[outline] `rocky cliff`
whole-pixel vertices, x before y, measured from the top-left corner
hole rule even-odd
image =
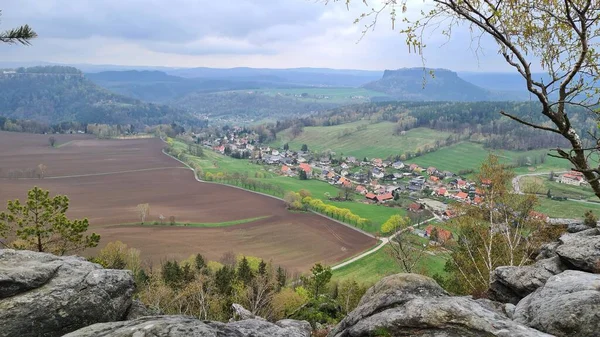
[[[429,277],[413,274],[400,274],[387,277],[368,290],[357,307],[332,330],[329,337],[388,336],[431,336],[447,337],[470,336],[598,336],[600,327],[600,229],[579,227],[578,232],[566,234],[557,242],[546,245],[534,265],[521,267],[500,267],[494,273],[494,280],[490,287],[491,300],[451,296]],[[285,320],[273,323],[252,315],[239,306],[233,305],[238,320],[227,323],[205,321],[183,316],[154,316],[142,305],[132,299],[134,284],[130,272],[120,270],[108,270],[77,257],[57,257],[53,255],[26,251],[0,250],[0,336],[193,336],[253,336],[258,337],[275,336],[308,337],[311,333],[309,324],[305,321]]]

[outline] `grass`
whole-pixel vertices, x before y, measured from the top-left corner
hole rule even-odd
[[[263,93],[270,96],[279,96],[287,98],[291,98],[303,102],[326,103],[344,104],[359,103],[369,102],[371,97],[375,97],[386,96],[383,93],[369,90],[362,88],[291,88],[289,89],[258,89],[253,91]],[[304,93],[309,95],[306,97],[296,97],[296,95],[301,95]],[[244,90],[246,93],[248,90]]]
[[[477,170],[490,153],[490,151],[484,148],[481,144],[470,142],[464,142],[455,144],[407,161],[425,167],[433,166],[440,170],[447,170],[456,173],[462,170]],[[545,162],[534,167],[522,167],[514,169],[515,173],[518,174],[537,172],[564,171],[568,169],[569,165],[567,161],[547,156]],[[539,158],[543,153],[547,153],[547,150],[518,151],[496,150],[491,152],[498,156],[502,162],[509,164],[514,163],[519,156],[527,156],[532,159]]]
[[[217,223],[177,223],[176,222],[174,226],[197,227],[204,228],[221,227],[225,227],[254,222],[260,220],[265,219],[271,216],[260,216],[262,217],[249,218]],[[147,223],[143,225],[150,226],[171,226],[170,224],[161,224]]]
[[[589,210],[592,210],[596,215],[600,215],[600,204],[595,204],[568,200],[564,201],[557,201],[541,197],[539,200],[539,205],[535,208],[539,211],[553,218],[562,218],[583,219],[584,213]]]
[[[336,154],[354,156],[361,159],[365,157],[370,158],[380,157],[385,158],[391,155],[397,155],[409,152],[413,152],[428,145],[433,147],[438,140],[444,140],[451,134],[424,128],[416,128],[408,131],[403,135],[394,136],[396,124],[389,122],[382,122],[371,124],[367,120],[333,126],[305,127],[300,135],[292,139],[290,130],[279,132],[277,140],[272,143],[273,146],[279,147],[288,142],[291,149],[299,150],[303,144],[307,144],[310,150],[321,152],[327,150],[333,150]]]
[[[394,274],[402,272],[397,263],[387,252],[387,246],[378,251],[351,264],[337,270],[333,271],[333,281],[340,281],[350,279],[354,279],[367,285],[374,284],[382,278]],[[440,274],[445,275],[444,267],[447,257],[440,255],[433,256],[426,254],[419,266],[422,272],[428,275]]]

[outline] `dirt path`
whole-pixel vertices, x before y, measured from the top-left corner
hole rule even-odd
[[[372,249],[357,256],[351,259],[336,265],[331,268],[333,270],[339,269],[355,262],[380,250],[387,244],[396,236],[407,230],[405,229],[385,238],[382,238],[380,244]],[[437,218],[433,217],[414,225],[414,227],[418,227]]]

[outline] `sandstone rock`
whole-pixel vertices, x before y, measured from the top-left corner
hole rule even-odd
[[[91,324],[123,319],[131,304],[131,297],[134,290],[134,282],[130,272],[122,270],[108,270],[79,257],[58,257],[53,255],[28,251],[0,250],[0,336],[19,336],[23,337],[34,336],[60,336]]]
[[[542,246],[538,255],[536,258],[536,262],[537,261],[550,258],[557,256],[556,251],[557,247],[561,244],[557,241],[549,243],[542,245]]]
[[[549,278],[566,270],[566,266],[561,261],[559,257],[554,257],[547,259],[541,260],[532,265],[518,267],[512,266],[499,267],[494,270],[489,290],[490,298],[499,302],[516,304],[523,298],[531,293],[544,284]]]
[[[310,324],[298,322],[293,323],[284,321],[275,324],[262,320],[251,319],[228,323],[212,322],[205,322],[185,316],[151,316],[128,321],[95,324],[68,334],[64,337],[100,337],[104,336],[119,337],[152,337],[156,336],[175,337],[242,337],[246,336],[259,337],[310,337]]]
[[[600,229],[596,228],[573,234],[565,234],[559,238],[560,245],[556,248],[556,252],[563,262],[567,264],[574,269],[596,273],[600,273]]]
[[[163,315],[163,313],[158,310],[156,310],[149,308],[140,301],[136,299],[137,300],[133,300],[131,305],[127,312],[125,319],[127,320],[131,320],[147,316],[152,316]]]
[[[368,291],[361,300],[358,307],[345,318],[329,335],[333,337],[345,337],[374,336],[380,334],[388,334],[392,336],[431,336],[447,337],[470,336],[504,336],[508,337],[531,336],[549,336],[544,333],[515,322],[497,311],[498,306],[487,302],[480,303],[468,297],[451,297],[433,280],[424,276],[413,274],[398,274],[384,278]]]
[[[591,229],[593,227],[590,227],[581,223],[572,223],[567,225],[567,231],[570,233],[576,233],[587,230]]]
[[[598,336],[600,329],[600,275],[579,271],[569,270],[560,274],[553,276],[541,287],[518,303],[514,313],[514,320],[521,323],[557,336]]]
[[[232,309],[234,313],[234,318],[233,316],[232,321],[243,320],[253,319],[264,320],[264,319],[253,314],[242,306],[238,304],[234,303],[232,305]]]

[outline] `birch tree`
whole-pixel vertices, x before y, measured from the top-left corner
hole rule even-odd
[[[138,214],[142,225],[143,225],[146,219],[149,215],[150,211],[150,205],[147,203],[143,203],[145,204],[138,204],[137,207]]]
[[[467,27],[471,33],[471,41],[464,41],[479,50],[481,38],[490,38],[495,43],[497,51],[511,68],[525,80],[525,87],[533,98],[540,103],[539,113],[545,122],[536,124],[530,116],[524,117],[500,111],[502,115],[532,128],[562,135],[569,143],[569,148],[555,148],[552,155],[569,161],[575,170],[583,173],[596,195],[600,198],[600,162],[599,158],[600,140],[593,135],[587,135],[577,131],[569,118],[568,111],[570,107],[580,107],[594,115],[598,115],[600,69],[598,65],[600,38],[600,4],[595,0],[427,0],[420,2],[411,2],[407,0],[325,0],[326,3],[342,3],[347,6],[367,4],[366,9],[354,22],[363,25],[363,35],[374,28],[381,17],[387,15],[391,21],[391,27],[398,30],[404,38],[409,51],[426,55],[426,44],[432,30],[450,37],[457,27]],[[415,9],[422,9],[415,19],[408,14]],[[542,77],[535,74],[536,69],[542,69],[547,75]],[[584,140],[586,136],[594,141],[589,143]]]

